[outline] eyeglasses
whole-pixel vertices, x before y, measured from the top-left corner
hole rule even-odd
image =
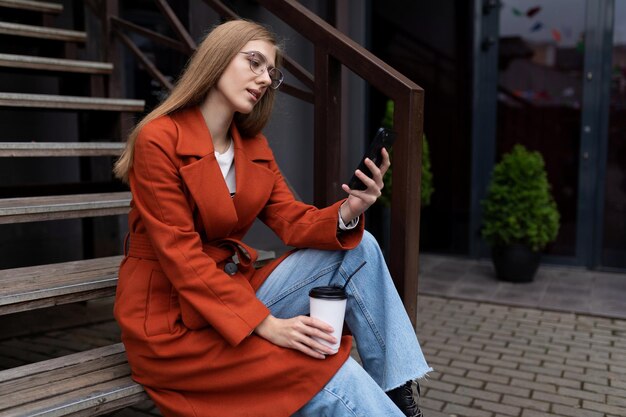
[[[271,80],[270,88],[276,89],[282,84],[284,77],[283,73],[277,68],[268,66],[267,60],[265,56],[261,53],[257,51],[245,51],[240,53],[246,55],[249,61],[252,72],[258,75],[261,75],[267,70],[269,76]]]

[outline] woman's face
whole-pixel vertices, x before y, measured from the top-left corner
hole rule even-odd
[[[255,105],[260,101],[261,97],[265,94],[271,83],[271,79],[266,68],[260,75],[252,71],[251,64],[258,68],[258,59],[264,57],[267,62],[267,66],[271,68],[275,66],[276,48],[272,43],[261,40],[254,40],[248,42],[231,61],[218,81],[214,91],[221,96],[222,101],[231,111],[246,114],[250,113]],[[240,52],[254,52],[257,54],[245,54]],[[260,53],[263,57],[258,57]]]

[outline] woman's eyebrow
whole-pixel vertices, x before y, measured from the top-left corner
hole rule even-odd
[[[270,62],[264,54],[259,51],[253,50],[252,50],[248,52],[251,52],[260,55],[265,61],[267,65],[268,68],[276,68],[274,64]]]

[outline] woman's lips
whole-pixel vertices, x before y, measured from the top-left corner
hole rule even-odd
[[[255,101],[258,101],[261,95],[261,92],[257,90],[255,90],[247,89],[248,93],[253,97]]]

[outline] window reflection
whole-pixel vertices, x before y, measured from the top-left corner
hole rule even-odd
[[[607,156],[606,165],[605,197],[604,204],[604,220],[602,262],[605,266],[626,268],[626,2],[618,0],[615,4],[614,31],[612,57],[612,67]]]
[[[561,227],[557,241],[546,248],[549,254],[573,256],[575,252],[578,169],[578,162],[584,57],[585,0],[554,0],[539,3],[525,0],[503,0],[500,12],[499,73],[498,82],[497,151],[498,157],[518,143],[541,153],[545,159],[548,176],[561,216]]]

